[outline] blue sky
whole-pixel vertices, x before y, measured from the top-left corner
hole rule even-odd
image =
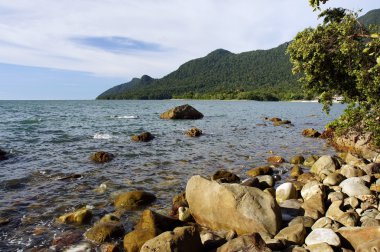
[[[308,5],[307,0],[180,0],[62,0],[58,1],[44,0],[0,0],[0,100],[27,99],[93,99],[100,93],[113,86],[147,74],[157,79],[175,70],[183,63],[194,58],[201,57],[218,48],[223,48],[236,53],[259,49],[268,49],[290,40],[301,30],[318,23],[317,16]],[[380,8],[379,0],[331,0],[334,6],[341,6],[354,10],[363,9],[363,13],[376,8]]]

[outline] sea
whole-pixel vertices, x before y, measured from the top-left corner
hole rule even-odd
[[[314,155],[335,154],[335,150],[323,140],[303,137],[301,133],[304,128],[314,128],[321,132],[325,125],[339,116],[346,106],[335,103],[329,115],[323,113],[321,104],[311,102],[208,101],[186,100],[138,101],[123,100],[119,101],[90,100],[86,101],[0,101],[0,149],[9,153],[9,159],[0,162],[0,218],[8,220],[0,225],[0,251],[38,251],[37,249],[51,247],[54,239],[64,232],[85,231],[92,225],[77,226],[57,223],[56,218],[65,213],[87,205],[94,210],[93,222],[108,213],[115,211],[112,200],[120,191],[143,190],[156,194],[157,199],[149,208],[164,214],[170,210],[172,197],[184,191],[188,179],[195,174],[209,176],[221,168],[232,171],[243,179],[248,178],[245,174],[249,169],[267,164],[266,159],[273,155],[280,155],[287,160],[296,155]],[[200,120],[161,120],[159,114],[181,104],[189,104],[204,114],[204,118]],[[114,154],[115,158],[110,163],[100,164],[90,161],[90,155],[97,151],[105,151]],[[122,219],[127,233],[140,217],[141,210],[128,212]],[[130,136],[150,131],[156,137],[152,142],[144,143],[131,141]],[[283,180],[287,179],[291,165],[286,163],[274,169]],[[292,125],[275,126],[264,118],[277,117],[291,121]],[[187,137],[184,133],[193,126],[201,129],[204,134],[198,138]]]

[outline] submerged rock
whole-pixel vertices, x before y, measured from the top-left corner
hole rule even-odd
[[[185,134],[188,136],[193,137],[198,137],[202,135],[202,133],[203,135],[202,130],[199,129],[194,127],[194,128],[189,129]]]
[[[0,149],[0,161],[8,159],[7,154],[8,153]]]
[[[117,196],[114,201],[114,204],[116,208],[123,208],[128,210],[132,210],[141,206],[146,205],[152,202],[157,198],[151,193],[143,191],[131,191],[129,192],[122,193]]]
[[[154,139],[155,137],[149,132],[144,132],[139,135],[133,135],[131,138],[132,141],[139,142],[148,142]]]
[[[61,216],[56,220],[61,223],[69,223],[81,225],[90,221],[93,215],[91,210],[86,207],[84,207],[82,208],[77,210],[73,212],[68,213]]]
[[[122,237],[124,234],[124,228],[121,222],[117,221],[101,221],[97,223],[84,234],[85,237],[90,240],[96,243],[102,243],[106,241],[108,241],[114,238]]]
[[[281,163],[285,162],[285,159],[283,157],[279,156],[272,156],[267,158],[267,162],[275,164]]]
[[[303,136],[315,138],[319,137],[321,134],[316,130],[312,128],[309,128],[304,130],[303,129],[302,134]]]
[[[199,119],[203,118],[203,114],[191,106],[187,104],[179,106],[178,106],[167,111],[161,114],[160,117],[162,119]]]
[[[279,229],[281,224],[281,216],[280,209],[272,195],[264,192],[257,188],[242,186],[238,184],[220,184],[214,181],[208,180],[198,175],[191,177],[186,186],[186,197],[189,204],[190,210],[196,222],[201,225],[217,230],[221,229],[234,230],[239,234],[244,234],[258,232],[275,235]]]
[[[100,151],[91,155],[91,160],[98,163],[103,163],[111,161],[114,157],[114,155],[110,153],[102,151]]]

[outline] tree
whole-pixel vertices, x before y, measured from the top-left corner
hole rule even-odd
[[[349,105],[342,116],[329,125],[334,128],[338,134],[343,134],[350,130],[354,129],[360,132],[367,132],[372,134],[373,144],[380,147],[380,44],[379,27],[366,27],[359,22],[357,14],[340,8],[324,10],[319,16],[325,21],[314,29],[309,28],[299,33],[288,47],[287,52],[293,65],[292,73],[302,73],[300,80],[308,91],[318,95],[324,106],[324,110],[328,113],[334,95],[342,96]],[[315,9],[319,9],[319,4],[327,1],[308,0]]]

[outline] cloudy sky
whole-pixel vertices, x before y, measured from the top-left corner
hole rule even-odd
[[[159,78],[175,70],[188,60],[204,56],[215,49],[223,48],[235,53],[259,49],[269,49],[292,39],[298,31],[318,23],[317,16],[308,5],[308,0],[140,0],[0,0],[0,100],[19,99],[93,99],[104,90],[144,74]],[[379,0],[332,0],[333,6],[340,6],[355,10],[363,9],[363,14],[372,9],[380,8]]]

